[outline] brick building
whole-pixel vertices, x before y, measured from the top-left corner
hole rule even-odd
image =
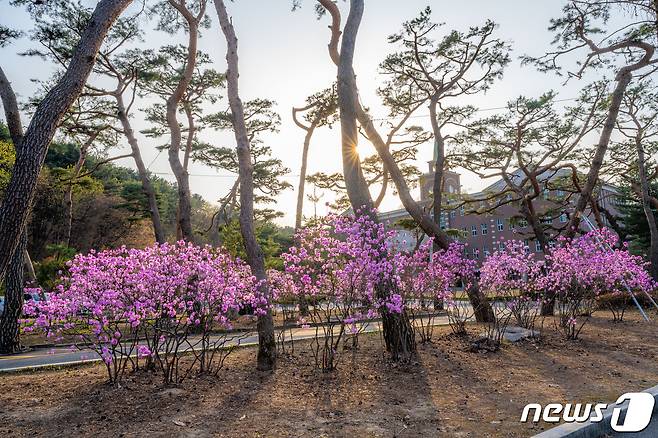
[[[459,173],[449,171],[444,174],[444,191],[446,200],[441,219],[441,228],[461,231],[459,240],[465,243],[465,252],[468,257],[481,261],[487,256],[503,246],[504,240],[523,240],[529,252],[535,252],[543,256],[540,244],[535,238],[531,228],[521,216],[517,204],[513,203],[500,206],[491,211],[482,213],[493,206],[486,201],[497,193],[501,193],[501,197],[507,186],[503,180],[499,180],[488,186],[480,192],[468,194],[462,193]],[[543,186],[543,194],[534,203],[538,212],[547,214],[542,219],[543,224],[557,228],[565,226],[569,219],[568,212],[570,201],[565,201],[567,194],[563,191],[555,188],[559,179],[570,175],[569,170],[565,169],[539,178]],[[403,228],[398,221],[410,217],[404,208],[380,213],[380,218],[387,226],[396,230],[396,245],[404,249],[412,249],[416,244],[416,233]],[[599,195],[599,205],[618,218],[619,214],[617,207],[618,193],[613,186],[604,185]],[[420,176],[419,183],[421,196],[420,203],[426,208],[430,207],[433,176],[433,163],[429,162],[429,172]],[[522,178],[521,171],[511,174],[511,178]],[[586,211],[589,217],[592,212]],[[468,201],[464,206],[464,199]],[[608,223],[603,216],[604,223]]]

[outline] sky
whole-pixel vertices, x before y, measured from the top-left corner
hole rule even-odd
[[[282,225],[293,225],[299,169],[304,132],[293,123],[291,113],[292,106],[302,106],[306,97],[329,86],[335,80],[336,70],[328,55],[327,44],[329,39],[328,18],[316,19],[313,0],[303,0],[301,10],[291,11],[292,0],[238,0],[227,3],[239,39],[240,89],[243,100],[266,98],[276,101],[282,123],[279,131],[263,138],[291,172],[285,177],[295,188],[280,195],[274,207],[285,213],[279,221]],[[513,60],[500,80],[486,93],[455,104],[473,104],[482,109],[481,114],[488,115],[520,95],[538,96],[549,90],[557,91],[559,99],[573,98],[585,83],[573,80],[564,86],[564,79],[537,71],[532,66],[521,66],[518,57],[524,54],[541,55],[548,49],[552,36],[547,29],[550,18],[559,16],[563,1],[555,0],[366,0],[364,16],[357,40],[355,67],[361,100],[375,119],[385,118],[387,113],[375,92],[385,79],[378,72],[378,64],[396,48],[387,43],[387,36],[398,31],[403,21],[413,18],[428,5],[433,9],[433,21],[446,23],[437,34],[439,38],[452,29],[465,30],[491,19],[499,25],[495,35],[513,44]],[[25,102],[35,90],[34,79],[46,79],[53,73],[53,66],[42,60],[17,55],[36,44],[26,37],[0,51],[0,62],[21,101]],[[339,126],[317,130],[311,145],[308,173],[341,171]],[[190,188],[210,202],[215,202],[229,191],[236,177],[198,164],[190,166]],[[225,71],[225,42],[219,30],[214,9],[208,8],[213,26],[202,34],[199,48],[212,56],[214,69]],[[151,171],[174,182],[165,153],[158,154],[155,145],[162,143],[141,136],[142,154]],[[10,6],[8,0],[0,0],[0,24],[29,32],[32,23],[23,9]],[[154,23],[146,23],[146,37],[141,46],[153,48],[186,40],[182,33],[174,37],[153,30]],[[457,169],[462,175],[462,192],[477,191],[493,182]],[[231,132],[218,133],[208,131],[203,139],[217,145],[234,147],[235,142]],[[427,161],[432,159],[432,143],[420,145],[417,165],[423,171],[427,171]],[[390,191],[380,210],[400,208],[400,200]],[[147,127],[141,111],[137,111],[133,122],[137,131]],[[362,142],[358,148],[362,157],[374,153],[372,147]],[[428,117],[417,117],[412,122],[430,129]],[[129,146],[124,142],[111,153],[118,155],[128,152]],[[325,202],[331,199],[328,193],[318,204],[318,214],[326,211]],[[306,200],[304,211],[305,216],[313,215],[313,205]],[[128,167],[134,167],[131,159],[117,162]],[[339,3],[346,18],[348,1]],[[222,110],[228,106],[224,99],[217,104]],[[420,116],[428,115],[427,109],[423,108],[416,113]],[[95,1],[83,0],[92,6]]]

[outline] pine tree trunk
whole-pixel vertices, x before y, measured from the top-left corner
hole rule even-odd
[[[166,120],[171,136],[168,152],[169,163],[177,182],[179,203],[178,204],[178,223],[182,239],[188,241],[194,241],[191,219],[191,194],[188,171],[181,161],[179,156],[182,140],[181,128],[177,118],[179,105],[192,80],[197,60],[198,34],[199,20],[187,9],[186,5],[175,1],[169,0],[170,4],[175,8],[186,21],[188,34],[187,55],[185,67],[181,75],[180,80],[172,94],[167,100],[166,107]],[[203,11],[205,7],[205,1],[201,1],[201,12],[199,16],[203,17]]]
[[[298,187],[295,222],[295,230],[299,230],[302,226],[304,197],[305,193],[305,183],[307,170],[308,156],[311,139],[316,126],[315,121],[306,132],[303,146],[299,180]]]
[[[10,263],[4,283],[5,289],[5,307],[3,313],[0,317],[0,353],[14,353],[21,349],[20,342],[19,319],[22,312],[23,288],[23,274],[26,267],[32,282],[36,282],[33,267],[27,251],[27,235],[24,231],[20,238],[20,242]],[[23,129],[15,93],[3,70],[0,67],[0,98],[2,102],[9,131],[16,150],[20,148],[23,138]]]
[[[473,309],[476,321],[482,323],[491,323],[495,322],[495,314],[486,296],[480,289],[478,284],[474,281],[470,287],[466,289],[466,292],[470,303]]]
[[[0,99],[3,105],[8,128],[15,148],[19,147],[23,137],[24,133],[17,101],[16,96],[12,87],[2,68],[0,66]],[[24,251],[24,272],[28,281],[32,284],[36,284],[36,276],[29,252],[26,247]]]
[[[607,116],[601,132],[598,144],[589,169],[586,182],[582,189],[566,228],[565,238],[573,238],[580,227],[581,217],[592,196],[595,187],[597,183],[599,174],[611,137],[612,132],[615,128],[624,94],[632,78],[632,72],[627,70],[622,70],[618,76],[617,80],[617,84],[613,92]],[[542,305],[541,310],[541,315],[548,316],[554,314],[555,301],[554,297],[549,296]]]
[[[136,165],[142,186],[142,190],[147,199],[156,242],[164,244],[166,240],[161,220],[155,190],[153,186],[147,169],[142,158],[141,151],[130,122],[123,99],[122,95],[118,93],[115,96],[118,109],[118,117],[122,125],[123,132],[131,148],[132,155]]]
[[[645,214],[650,233],[650,241],[649,256],[651,271],[651,275],[654,280],[658,280],[658,228],[655,216],[651,208],[649,200],[649,184],[647,179],[644,150],[640,139],[636,139],[636,148],[638,159],[638,169],[641,191],[641,198],[643,210]]]
[[[364,5],[363,0],[350,0],[350,10],[343,33],[338,69],[338,82],[337,86],[340,115],[342,142],[343,171],[349,200],[356,215],[365,214],[374,216],[373,220],[377,221],[368,187],[363,174],[357,149],[358,138],[357,117],[360,108],[355,75],[353,68],[353,60],[357,34],[363,13]],[[381,310],[383,334],[387,350],[394,361],[409,361],[416,349],[414,330],[406,312],[398,313],[392,313],[384,306]],[[389,297],[392,292],[392,286],[387,280],[376,287],[378,298],[385,299]],[[386,253],[381,256],[386,257]]]
[[[5,197],[0,208],[0,279],[3,279],[26,227],[36,188],[38,175],[46,156],[47,150],[62,117],[80,93],[95,62],[95,58],[107,32],[116,19],[132,0],[101,0],[97,5],[77,46],[67,69],[58,82],[47,94],[38,106],[22,141],[20,149],[17,155],[11,179],[7,188]]]
[[[430,107],[429,105],[431,122],[435,143],[436,157],[434,165],[435,168],[432,188],[433,192],[433,213],[434,221],[440,228],[440,224],[442,211],[443,179],[445,163],[445,142],[438,123],[436,107],[437,107],[437,102],[435,98],[430,101]]]
[[[21,316],[23,307],[23,292],[24,283],[23,279],[24,257],[24,252],[27,247],[27,236],[24,232],[20,237],[20,242],[10,263],[5,280],[5,296],[4,311],[0,320],[0,354],[13,354],[21,351],[19,324],[19,320]]]
[[[583,187],[575,206],[566,230],[565,236],[568,238],[573,238],[580,226],[581,216],[590,200],[598,180],[599,173],[610,141],[611,135],[615,127],[624,94],[632,78],[632,73],[628,70],[619,75],[616,86],[612,95],[610,105],[606,119],[602,129],[595,153],[592,160],[585,185]]]
[[[240,210],[239,219],[241,232],[247,256],[247,261],[251,268],[253,274],[260,283],[259,291],[269,304],[271,297],[265,269],[263,250],[256,240],[254,218],[254,194],[253,171],[249,140],[244,117],[244,108],[239,95],[238,80],[239,76],[238,63],[238,43],[232,23],[229,17],[223,0],[214,0],[221,28],[225,37],[227,48],[227,91],[236,141],[239,166],[240,196]],[[272,370],[276,360],[276,346],[273,319],[269,305],[258,318],[257,328],[259,337],[259,346],[257,358],[257,369],[262,370]]]

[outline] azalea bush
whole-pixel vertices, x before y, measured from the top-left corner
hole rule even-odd
[[[475,262],[463,257],[463,246],[454,242],[447,250],[432,251],[433,239],[426,239],[417,250],[408,254],[397,255],[397,273],[406,308],[412,316],[421,342],[431,342],[435,323],[435,303],[443,303],[446,307],[449,317],[449,322],[454,331],[461,334],[465,333],[465,323],[473,313],[456,295],[459,291],[457,284],[469,287],[474,275]]]
[[[503,249],[496,251],[484,261],[481,270],[480,286],[485,290],[493,293],[499,297],[503,297],[505,301],[505,307],[499,310],[498,321],[504,321],[507,313],[513,318],[516,324],[527,329],[534,330],[542,301],[542,295],[539,286],[539,281],[544,273],[544,262],[537,259],[533,253],[528,254],[524,242],[511,240],[505,242]]]
[[[546,259],[550,267],[540,281],[538,286],[555,295],[557,309],[559,313],[559,327],[568,339],[576,339],[595,307],[597,298],[604,294],[633,294],[655,290],[656,285],[646,270],[646,263],[641,257],[630,254],[626,246],[621,249],[614,249],[619,238],[608,229],[594,230],[574,240],[559,239],[557,246]]]
[[[294,332],[301,320],[299,316],[308,314],[308,306],[306,302],[302,302],[296,298],[294,293],[295,287],[292,277],[285,272],[270,268],[267,272],[268,282],[271,296],[278,302],[278,306],[272,308],[272,314],[274,318],[280,313],[282,317],[282,325],[280,330],[276,332],[276,341],[278,354],[293,355],[295,350],[294,336]]]
[[[286,274],[289,278],[289,284],[294,294],[305,301],[314,303],[308,307],[308,315],[299,320],[303,327],[315,327],[315,335],[311,343],[316,366],[324,371],[335,370],[339,360],[341,346],[349,336],[356,347],[359,333],[363,330],[363,321],[375,317],[379,308],[384,305],[391,311],[402,312],[400,296],[394,293],[387,302],[381,302],[377,299],[375,290],[380,281],[391,278],[393,270],[393,262],[380,254],[387,254],[386,242],[391,234],[365,214],[357,218],[346,216],[330,216],[322,223],[300,230],[295,237],[297,244],[282,255]],[[315,299],[321,295],[323,299]]]
[[[62,280],[48,301],[26,303],[26,314],[35,319],[26,321],[25,330],[41,330],[51,337],[76,335],[82,345],[88,345],[103,359],[110,382],[118,382],[127,370],[139,368],[141,358],[147,367],[160,369],[166,383],[182,381],[196,366],[200,372],[215,373],[220,369],[229,350],[223,349],[227,336],[212,333],[217,328],[230,328],[229,316],[246,306],[262,312],[268,304],[258,293],[258,285],[247,265],[224,252],[180,242],[176,244],[153,245],[144,249],[122,248],[78,255],[68,263],[69,275]],[[192,354],[191,366],[182,371],[179,366],[182,354]]]

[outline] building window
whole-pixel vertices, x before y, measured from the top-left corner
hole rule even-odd
[[[497,229],[499,231],[503,231],[504,229],[504,220],[502,219],[496,219]]]
[[[450,218],[453,219],[456,217],[456,213],[453,209],[451,212],[450,210]]]
[[[477,234],[477,229],[476,225],[472,225],[471,228],[471,232],[472,236],[476,236]]]
[[[562,213],[559,218],[560,223],[566,223],[568,220],[567,214],[566,213]]]
[[[519,222],[519,226],[522,228],[526,228],[528,226],[528,222],[524,219],[521,219]]]
[[[524,239],[523,244],[524,242],[524,249],[526,253],[529,253],[529,241],[528,239]]]
[[[552,224],[552,218],[548,217],[549,218],[544,217],[541,219],[541,223],[544,224]]]
[[[485,257],[489,257],[490,254],[488,246],[485,245],[483,248],[483,252]]]
[[[536,252],[541,252],[542,248],[541,249],[541,244],[539,240],[536,240],[535,244],[536,250]]]
[[[505,247],[505,245],[503,241],[500,241],[498,244],[498,250],[500,251],[504,251]]]
[[[465,207],[462,205],[460,208],[460,216],[464,216],[465,212]]]
[[[475,259],[479,259],[479,252],[477,248],[473,248],[472,250],[473,256]]]
[[[488,227],[487,224],[481,224],[481,234],[483,235],[487,235],[488,231]]]

